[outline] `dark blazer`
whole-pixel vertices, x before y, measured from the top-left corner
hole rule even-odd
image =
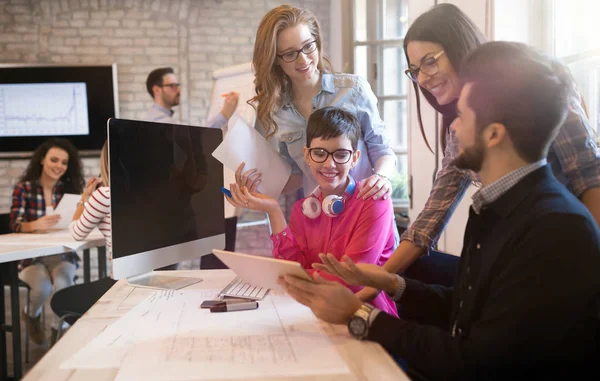
[[[412,375],[434,380],[459,379],[570,379],[584,370],[599,373],[600,348],[600,233],[594,220],[584,205],[562,186],[546,166],[531,173],[477,215],[471,210],[466,230],[457,281],[453,289],[406,279],[407,287],[400,301],[401,306],[418,312],[418,321],[402,321],[381,312],[369,330],[369,339],[381,343],[389,352],[406,360]]]

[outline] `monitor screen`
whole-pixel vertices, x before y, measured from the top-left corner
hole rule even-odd
[[[106,138],[106,123],[109,118],[118,117],[118,97],[116,64],[97,66],[73,65],[74,66],[0,64],[0,155],[4,157],[30,152],[50,137],[67,137],[81,152],[99,151]]]
[[[223,183],[223,165],[213,157],[212,153],[222,141],[221,129],[118,119],[110,119],[108,125],[113,267],[114,278],[119,278],[144,273],[163,266],[199,257],[211,253],[212,248],[224,248],[224,198],[220,190]]]

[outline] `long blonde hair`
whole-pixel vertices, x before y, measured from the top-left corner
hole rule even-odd
[[[330,62],[322,53],[322,39],[320,26],[315,16],[309,10],[287,5],[283,5],[273,9],[263,16],[258,28],[255,41],[252,65],[255,73],[255,78],[254,82],[256,95],[247,102],[247,103],[256,109],[258,119],[267,133],[267,138],[275,134],[278,128],[273,118],[274,107],[281,101],[282,94],[290,90],[290,80],[277,63],[277,36],[282,30],[302,24],[307,25],[317,45],[319,60],[317,67],[321,73],[329,73],[333,70]]]
[[[103,146],[101,151],[100,162],[100,174],[102,182],[104,186],[109,186],[109,174],[108,151],[108,142],[106,141]]]

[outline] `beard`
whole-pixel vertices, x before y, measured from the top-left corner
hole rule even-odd
[[[480,172],[485,155],[485,151],[483,143],[480,138],[476,142],[473,146],[465,148],[452,162],[458,169],[471,170],[477,173]]]
[[[171,108],[175,106],[178,106],[180,102],[180,96],[176,96],[172,98],[168,98],[168,97],[163,95],[162,99],[164,104],[168,106]]]

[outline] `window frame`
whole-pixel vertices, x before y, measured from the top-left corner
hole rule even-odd
[[[356,0],[343,0],[343,9],[345,13],[342,17],[348,27],[343,31],[345,48],[344,53],[345,71],[355,74],[355,49],[359,47],[367,47],[366,74],[366,79],[369,83],[373,92],[377,98],[379,112],[383,120],[384,112],[384,105],[386,101],[404,101],[406,105],[403,121],[403,125],[393,126],[386,124],[386,128],[404,129],[406,133],[406,142],[405,147],[391,146],[397,160],[406,159],[406,166],[403,173],[408,180],[409,174],[408,161],[410,141],[410,136],[408,124],[409,120],[409,101],[410,83],[406,87],[406,92],[389,95],[384,95],[384,89],[385,75],[383,75],[384,56],[384,48],[403,48],[404,38],[384,38],[385,0],[368,0],[368,5],[366,9],[367,38],[365,40],[357,41],[355,30],[356,21],[354,13]],[[409,205],[409,184],[407,179],[406,184],[406,198],[393,200],[395,210],[406,213]],[[403,69],[398,68],[399,75],[404,76]],[[399,0],[407,4],[408,0]]]

